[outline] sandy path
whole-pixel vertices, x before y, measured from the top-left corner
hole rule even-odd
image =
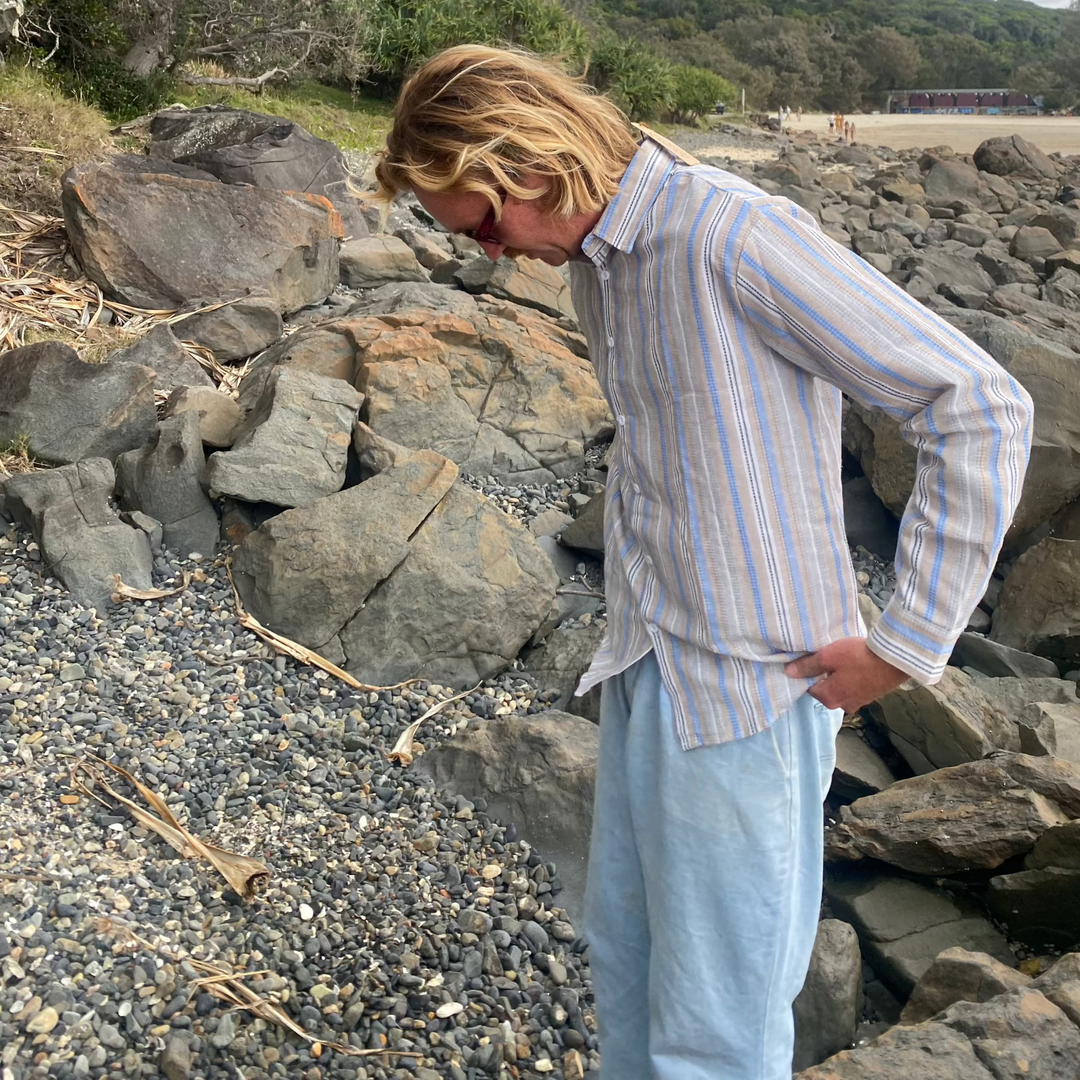
[[[857,115],[846,117],[856,123],[856,142],[866,145],[882,145],[898,149],[947,145],[961,153],[971,153],[986,139],[1006,135],[1018,134],[1047,153],[1080,154],[1080,117],[984,116],[899,114]],[[787,129],[791,132],[806,130],[828,136],[827,114],[805,114],[800,124],[793,115]]]

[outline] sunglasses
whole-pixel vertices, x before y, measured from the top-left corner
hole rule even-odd
[[[464,235],[478,243],[488,243],[497,244],[501,242],[494,235],[496,223],[496,212],[494,207],[490,207],[479,225],[474,229],[462,231]],[[508,194],[499,188],[500,205],[504,205]]]

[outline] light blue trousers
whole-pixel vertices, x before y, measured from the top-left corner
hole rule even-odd
[[[671,704],[652,652],[603,686],[599,760],[584,919],[598,1014],[603,1080],[790,1080],[794,1038],[792,1003],[802,987],[816,934],[822,886],[822,804],[830,782],[842,712],[827,709],[807,694],[765,732],[730,743],[684,751],[675,736]]]

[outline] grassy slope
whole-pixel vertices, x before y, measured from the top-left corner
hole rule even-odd
[[[59,212],[59,177],[69,165],[100,155],[125,150],[142,150],[139,139],[111,137],[112,120],[96,109],[61,94],[40,71],[11,62],[0,69],[0,205],[54,215]],[[379,147],[390,124],[391,105],[310,82],[298,82],[291,86],[269,87],[260,96],[228,87],[177,86],[175,101],[188,106],[223,104],[284,117],[349,151],[368,153]]]
[[[220,104],[284,117],[297,123],[315,135],[333,142],[344,150],[371,152],[380,146],[390,125],[391,107],[389,103],[352,95],[347,92],[307,81],[288,86],[270,86],[259,96],[236,88],[179,85],[175,97],[177,101],[190,107],[201,105]]]
[[[0,71],[0,204],[39,213],[57,214],[59,209],[59,177],[71,164],[111,151],[113,147],[108,121],[100,112],[62,95],[39,72],[9,62]],[[39,149],[54,153],[36,153]]]

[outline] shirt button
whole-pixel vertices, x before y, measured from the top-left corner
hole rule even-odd
[[[613,347],[615,344],[615,339],[610,335],[607,339],[607,343],[609,347]]]
[[[608,281],[610,277],[610,273],[605,270],[601,270],[599,275],[602,281]]]
[[[635,483],[633,487],[634,492],[639,495],[641,494],[641,486]]]
[[[620,426],[625,426],[626,422],[626,417],[620,414],[617,418],[617,421]]]

